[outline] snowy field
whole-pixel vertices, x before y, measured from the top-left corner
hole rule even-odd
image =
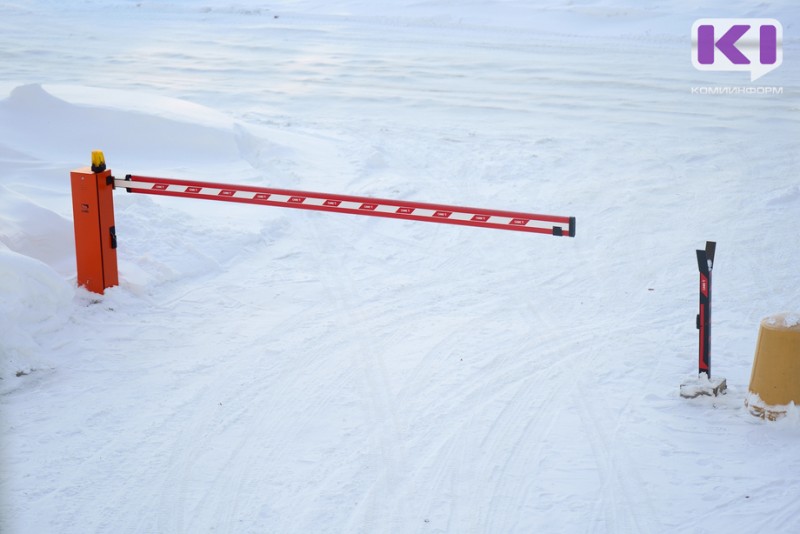
[[[796,409],[777,423],[753,418],[744,407],[760,319],[777,312],[800,312],[800,6],[791,0],[640,2],[629,0],[343,1],[20,1],[0,5],[0,533],[580,533],[800,533],[800,415]],[[117,178],[129,173],[576,216],[576,238],[115,193],[121,284],[100,297],[77,288],[68,171],[88,165],[92,149],[102,149]],[[691,25],[702,17],[771,17],[784,25],[784,65],[753,83],[745,73],[700,72],[691,65]],[[678,385],[696,375],[697,248],[716,240],[712,373],[728,381],[729,393],[719,398],[681,399]],[[697,94],[692,87],[782,87],[782,94]]]

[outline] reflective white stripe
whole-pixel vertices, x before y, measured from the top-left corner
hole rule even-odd
[[[388,205],[378,205],[376,209],[372,211],[386,213],[396,213],[398,208],[399,207]]]
[[[349,209],[356,210],[360,208],[362,204],[363,203],[357,202],[343,201],[337,206],[336,206],[332,208]]]
[[[307,197],[303,204],[308,205],[316,206],[320,206],[324,205],[325,201],[325,199],[321,198]]]
[[[449,219],[454,220],[458,220],[467,221],[471,220],[474,216],[473,214],[458,212],[454,212],[450,215]]]
[[[433,214],[435,213],[435,210],[416,208],[410,215],[416,216],[427,217],[433,218]]]
[[[150,183],[136,182],[119,179],[115,179],[114,184],[116,187],[132,189],[145,189],[149,190],[152,189],[153,184]]]

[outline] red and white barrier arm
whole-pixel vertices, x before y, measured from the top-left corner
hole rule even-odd
[[[381,217],[498,229],[574,237],[575,233],[575,217],[569,217],[465,207],[344,195],[205,182],[129,175],[124,179],[114,179],[114,187],[125,188],[127,192],[223,201]]]

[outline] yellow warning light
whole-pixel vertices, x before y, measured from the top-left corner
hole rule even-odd
[[[104,171],[106,168],[105,160],[103,152],[100,150],[93,150],[92,153],[92,161],[91,168],[92,172],[98,173]]]

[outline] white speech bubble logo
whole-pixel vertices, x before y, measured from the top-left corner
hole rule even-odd
[[[750,71],[750,81],[754,81],[779,67],[783,59],[783,28],[779,21],[769,18],[706,18],[695,21],[692,27],[692,64],[696,69],[704,71]]]

